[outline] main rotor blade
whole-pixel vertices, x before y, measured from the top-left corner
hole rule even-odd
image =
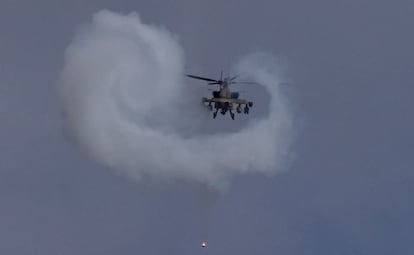
[[[259,83],[253,82],[231,82],[231,84],[244,84],[257,85],[261,85]]]
[[[240,76],[238,75],[233,76],[231,79],[230,77],[230,81],[232,81],[236,79],[236,78]]]
[[[191,75],[186,75],[186,76],[191,78],[203,80],[213,82],[219,82],[219,81],[212,79],[199,76]]]

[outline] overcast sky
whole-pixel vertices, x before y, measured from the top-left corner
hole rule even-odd
[[[296,158],[288,172],[271,178],[258,175],[241,176],[234,179],[229,190],[219,196],[212,210],[209,228],[209,254],[330,254],[413,254],[414,205],[411,199],[414,191],[413,87],[414,51],[414,5],[410,1],[360,0],[339,1],[325,0],[310,1],[184,0],[169,1],[109,0],[72,1],[52,0],[1,0],[0,8],[0,254],[22,254],[201,254],[199,223],[194,208],[197,203],[193,185],[178,183],[135,183],[86,158],[64,138],[56,91],[58,78],[63,65],[64,50],[73,38],[76,27],[90,21],[93,14],[103,8],[123,13],[138,12],[144,22],[164,26],[177,35],[185,51],[187,70],[212,76],[217,75],[221,69],[228,70],[233,63],[244,54],[260,50],[278,56],[286,66],[292,87],[290,97],[298,124],[299,135],[292,151]]]

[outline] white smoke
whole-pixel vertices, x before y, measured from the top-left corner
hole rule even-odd
[[[251,79],[263,84],[270,97],[267,113],[262,118],[250,119],[246,124],[234,132],[222,131],[220,123],[222,119],[213,120],[217,123],[215,132],[206,131],[203,125],[209,121],[213,121],[201,104],[199,95],[193,91],[188,83],[197,81],[184,80],[184,70],[183,51],[173,34],[161,27],[143,24],[136,12],[125,16],[108,11],[101,11],[94,15],[92,23],[81,28],[66,51],[64,68],[62,72],[59,88],[66,130],[72,139],[90,156],[99,162],[109,166],[134,178],[147,176],[193,180],[216,186],[222,185],[232,175],[250,172],[273,173],[283,170],[286,165],[291,137],[292,119],[286,100],[280,90],[279,81],[274,64],[269,62],[265,56],[258,55],[247,57],[238,64],[237,69]]]

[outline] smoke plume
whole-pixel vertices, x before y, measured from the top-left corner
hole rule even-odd
[[[255,172],[270,174],[285,170],[291,139],[292,119],[285,96],[281,91],[275,65],[267,56],[258,54],[246,57],[239,62],[234,69],[246,77],[261,84],[268,95],[266,111],[261,117],[248,116],[242,126],[230,132],[222,127],[223,118],[212,120],[210,114],[200,103],[200,92],[195,81],[186,79],[184,75],[184,53],[175,36],[164,28],[153,25],[144,24],[136,13],[122,15],[107,11],[101,11],[94,15],[91,23],[80,28],[65,53],[65,62],[59,85],[59,94],[61,99],[65,130],[70,138],[89,156],[101,163],[134,178],[139,179],[146,176],[203,182],[213,186],[219,186],[227,182],[228,178],[236,174]],[[214,122],[214,130],[206,128],[207,124]],[[254,112],[255,105],[250,112]]]

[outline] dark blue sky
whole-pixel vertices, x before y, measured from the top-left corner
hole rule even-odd
[[[162,24],[178,36],[185,50],[188,69],[211,75],[229,67],[241,55],[258,50],[268,52],[282,58],[292,81],[291,99],[295,109],[299,134],[293,150],[295,160],[288,172],[271,178],[257,175],[235,177],[230,189],[218,197],[209,215],[209,254],[344,254],[410,254],[414,252],[412,235],[414,208],[411,197],[414,191],[413,86],[414,46],[414,4],[404,0],[296,1],[138,1],[126,0],[56,1],[2,0],[0,7],[0,254],[195,254],[207,251],[199,248],[201,222],[197,214],[197,198],[194,185],[153,181],[137,184],[87,159],[62,136],[62,123],[56,93],[56,85],[63,62],[63,54],[78,25],[88,22],[96,11],[104,8],[125,13],[137,11],[145,23]]]

